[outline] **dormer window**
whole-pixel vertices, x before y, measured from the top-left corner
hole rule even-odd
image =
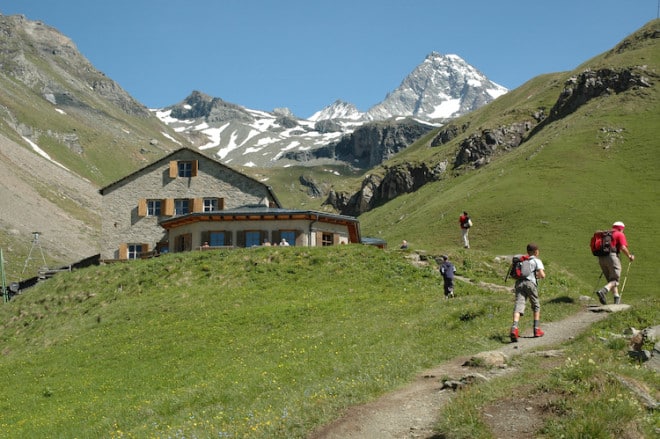
[[[182,161],[178,162],[178,177],[191,177],[192,175],[192,163],[190,162],[185,161]]]
[[[198,166],[198,160],[181,160],[179,161],[171,161],[170,163],[169,170],[170,178],[188,178],[197,176]]]

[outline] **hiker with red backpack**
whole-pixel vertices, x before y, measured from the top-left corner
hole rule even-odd
[[[598,257],[599,263],[602,273],[607,281],[607,284],[602,288],[596,291],[599,300],[602,305],[607,304],[606,295],[610,292],[612,292],[615,304],[620,304],[621,298],[619,293],[618,286],[622,268],[619,253],[623,252],[628,258],[631,263],[636,257],[629,251],[626,237],[623,231],[626,225],[622,222],[618,221],[613,223],[611,231],[600,231],[595,233],[591,241],[591,249],[593,254]]]
[[[527,299],[529,299],[533,312],[533,337],[542,337],[544,334],[540,327],[540,304],[538,292],[538,280],[546,277],[543,262],[538,257],[539,253],[539,249],[537,245],[531,242],[527,246],[527,257],[520,258],[520,268],[512,267],[512,271],[515,269],[519,274],[511,277],[516,278],[515,289],[515,302],[513,314],[513,321],[510,333],[511,342],[517,342],[519,338],[519,330],[518,325],[520,317],[524,314]]]
[[[463,244],[466,249],[470,248],[469,237],[469,230],[473,224],[471,219],[467,211],[463,211],[463,214],[459,218],[459,224],[461,229],[462,237]]]

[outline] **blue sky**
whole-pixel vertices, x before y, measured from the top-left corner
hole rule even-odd
[[[40,20],[72,39],[82,54],[98,69],[114,80],[140,102],[151,108],[160,108],[180,102],[194,89],[252,109],[270,111],[278,107],[288,107],[299,117],[307,117],[338,99],[353,103],[363,112],[380,102],[430,53],[457,54],[498,84],[513,89],[539,74],[571,70],[590,58],[610,49],[628,35],[657,17],[660,0],[557,0],[542,2],[530,0],[475,1],[407,0],[278,0],[114,0],[107,2],[88,0],[2,0],[0,12],[5,15],[22,14],[32,20]]]

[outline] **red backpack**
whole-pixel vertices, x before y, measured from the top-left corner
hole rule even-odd
[[[603,230],[599,231],[596,231],[592,237],[590,243],[590,248],[594,256],[605,256],[616,251],[613,245],[612,234],[613,234],[611,230]]]

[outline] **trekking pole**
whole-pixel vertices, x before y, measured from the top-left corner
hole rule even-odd
[[[603,273],[601,270],[599,277],[597,278],[596,287],[595,285],[594,290],[597,290],[599,285],[600,285],[600,279],[602,278],[603,274]]]
[[[628,265],[624,279],[620,293],[621,294],[622,294],[625,288],[626,283],[628,275],[630,268],[631,264],[632,266],[632,261],[630,261]]]

